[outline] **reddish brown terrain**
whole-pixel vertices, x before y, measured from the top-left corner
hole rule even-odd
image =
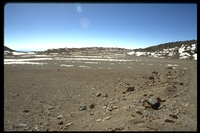
[[[112,57],[107,56],[106,59],[114,59],[112,60],[99,60],[105,57],[97,58],[83,59],[83,57],[73,57],[73,60],[67,56],[61,58],[56,55],[50,60],[29,61],[29,62],[46,63],[48,64],[4,64],[4,130],[7,131],[197,131],[197,61],[193,60],[185,60],[161,58],[129,56],[127,55]],[[5,59],[28,59],[32,57],[6,56]]]

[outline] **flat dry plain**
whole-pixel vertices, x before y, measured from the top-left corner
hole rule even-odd
[[[144,57],[140,57],[124,55],[123,57],[115,58],[107,56],[105,60],[102,59],[105,57],[62,57],[64,58],[54,56],[52,60],[32,60],[28,62],[49,63],[44,65],[30,64],[4,64],[4,130],[7,131],[197,131],[197,61],[182,60],[174,59],[167,59]],[[145,101],[150,99],[155,101],[156,98],[160,98],[158,109],[153,109],[151,105]],[[3,59],[29,59],[32,57],[6,57]],[[126,91],[130,87],[135,88],[130,91]]]

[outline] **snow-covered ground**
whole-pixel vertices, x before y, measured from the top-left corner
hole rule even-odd
[[[132,51],[127,53],[128,55],[143,56],[155,57],[160,58],[164,58],[164,56],[172,57],[173,56],[177,54],[179,55],[179,59],[187,59],[191,57],[192,56],[193,56],[193,60],[197,60],[197,55],[198,54],[194,53],[195,47],[196,49],[196,44],[189,45],[185,44],[183,44],[180,48],[176,47],[174,48],[170,48],[164,49],[161,51],[148,52]],[[191,54],[187,52],[187,51],[191,51]]]

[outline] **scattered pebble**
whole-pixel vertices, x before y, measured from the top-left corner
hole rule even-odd
[[[143,93],[143,96],[147,96],[147,94],[145,93]]]
[[[185,107],[188,107],[189,105],[189,103],[187,103],[186,102]]]
[[[95,105],[96,104],[92,103],[89,105],[90,109],[91,109],[95,107]]]
[[[152,105],[150,106],[154,109],[159,109],[157,108],[161,105],[160,104],[157,99],[152,99],[150,98],[147,100],[144,101],[146,102],[150,105]]]
[[[179,109],[176,109],[176,112],[173,114],[178,115],[180,113]]]
[[[101,96],[101,93],[97,93],[96,96],[97,97]]]
[[[183,85],[185,83],[180,82],[182,83],[179,83],[179,85]]]
[[[170,83],[167,83],[163,85],[167,86],[170,85],[168,84]]]
[[[79,111],[86,110],[86,105],[82,105],[79,107]]]
[[[73,122],[69,122],[71,123],[67,123],[66,126],[67,127],[73,125]]]
[[[149,94],[149,96],[153,96],[153,94]]]
[[[135,109],[135,112],[141,115],[142,115],[142,112],[137,109]]]
[[[101,122],[102,120],[101,119],[97,119],[96,122]]]
[[[115,109],[119,108],[116,106],[111,107],[114,109]]]
[[[103,94],[103,97],[108,97],[107,92],[104,96]]]
[[[58,125],[63,125],[63,121],[60,120],[58,123]]]
[[[130,91],[134,91],[135,86],[134,88],[134,86],[129,86],[126,91],[126,92]],[[123,93],[122,92],[122,94],[123,94]]]
[[[166,118],[165,117],[164,122],[169,122],[173,123],[174,121]]]
[[[94,115],[94,112],[91,112],[90,115]]]
[[[55,109],[51,106],[47,109],[50,110]]]
[[[27,113],[31,110],[26,109],[22,111],[25,113]]]
[[[109,117],[105,117],[102,121],[108,120],[112,117],[107,116]]]
[[[139,101],[140,104],[143,104],[144,102],[143,98],[142,100],[141,98]]]
[[[90,127],[94,125],[92,124],[87,125]]]
[[[165,69],[173,69],[173,67],[168,67]]]
[[[14,96],[19,96],[19,94],[17,93],[15,93]]]
[[[118,127],[113,130],[112,131],[122,130],[126,129],[123,127]]]
[[[165,99],[164,98],[162,99],[158,97],[156,98],[158,101],[159,102],[165,102]]]
[[[176,114],[172,114],[172,112],[169,116],[173,118],[174,118],[178,119],[178,116]]]
[[[54,132],[56,130],[50,129],[52,128],[47,128],[46,131],[49,132]]]
[[[61,119],[65,116],[62,115],[57,116],[58,119]]]
[[[23,123],[21,123],[17,126],[21,127],[25,127],[27,125]]]
[[[108,107],[106,106],[101,107],[104,109],[105,109]]]
[[[152,76],[149,77],[150,80],[154,80],[154,77]]]
[[[158,72],[154,71],[151,73],[158,74]]]
[[[113,109],[112,107],[107,107],[106,109],[110,111],[114,110]]]

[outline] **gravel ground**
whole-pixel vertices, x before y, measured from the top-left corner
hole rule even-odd
[[[4,130],[7,131],[197,131],[197,61],[170,59],[165,59],[145,57],[124,56],[123,59],[130,61],[123,61],[79,60],[41,60],[36,62],[49,63],[44,65],[18,64],[4,64]],[[13,59],[16,57],[9,57]]]

